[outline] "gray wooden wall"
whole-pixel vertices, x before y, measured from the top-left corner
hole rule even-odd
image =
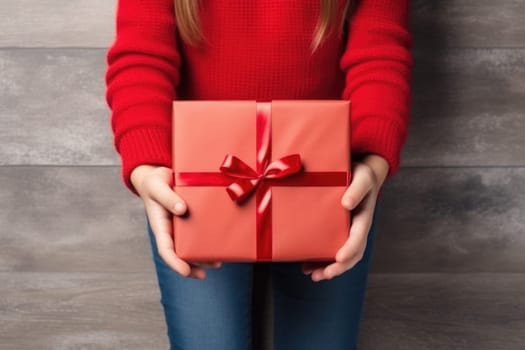
[[[379,210],[380,221],[369,283],[361,341],[362,349],[506,349],[523,349],[525,345],[525,30],[525,2],[521,0],[413,0],[413,30],[416,37],[413,111],[410,135],[403,154],[402,171],[387,184]],[[0,11],[0,349],[166,349],[167,342],[141,202],[131,196],[120,182],[120,164],[112,145],[108,112],[104,99],[105,50],[113,38],[114,0],[2,0]]]

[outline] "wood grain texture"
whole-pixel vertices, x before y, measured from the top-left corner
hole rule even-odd
[[[19,47],[105,47],[112,41],[114,33],[114,15],[117,1],[103,0],[41,0],[37,1],[27,0],[2,0],[0,15],[0,46]]]
[[[525,168],[465,168],[431,169],[403,169],[386,187],[379,205],[378,236],[372,266],[373,272],[525,272],[525,198],[520,194],[525,192]],[[0,235],[0,270],[5,271],[91,271],[95,272],[118,271],[145,271],[151,268],[149,243],[145,229],[145,215],[140,200],[127,193],[120,181],[120,172],[118,167],[30,167],[0,167],[0,183],[7,184],[0,187],[0,201],[6,204],[0,207],[0,225],[5,228]]]
[[[0,273],[0,340],[4,350],[40,349],[45,350],[98,349],[167,349],[167,341],[158,292],[153,274],[145,273],[19,273]],[[525,313],[525,275],[505,273],[451,274],[370,274],[361,330],[360,349],[383,350],[388,343],[388,349],[397,350],[419,349],[424,350],[521,350],[524,341]]]
[[[91,165],[118,164],[118,156],[113,147],[109,113],[104,98],[105,87],[103,74],[105,65],[103,50],[83,50],[17,49],[17,50],[0,50],[0,118],[2,126],[0,130],[0,164],[76,164]]]
[[[479,272],[525,272],[525,192],[525,168],[430,168],[426,169],[404,169],[389,183],[385,185],[384,192],[379,204],[379,220],[374,257],[371,267],[373,272],[450,272],[454,273]]]
[[[166,329],[160,302],[160,295],[154,273],[47,273],[18,272],[14,273],[0,273],[0,342],[2,350],[25,350],[29,349],[58,350],[88,349],[92,350],[113,349],[143,350],[148,349],[167,349]]]
[[[114,37],[114,18],[116,2],[104,0],[78,0],[64,1],[42,0],[37,2],[29,0],[3,0],[0,15],[0,46],[33,47],[106,47]],[[520,0],[503,0],[499,1],[479,0],[413,0],[412,5],[412,26],[417,46],[438,47],[524,47],[525,29],[515,23],[525,23],[525,4]]]
[[[461,50],[449,50],[443,53],[429,51],[417,51],[415,55],[416,63],[413,82],[413,106],[408,140],[403,151],[403,166],[525,166],[525,139],[522,134],[525,129],[525,50],[479,49],[463,49]]]
[[[411,23],[415,40],[415,60],[412,122],[399,175],[387,184],[379,208],[378,234],[372,264],[362,329],[361,348],[369,350],[521,350],[525,341],[525,254],[525,137],[525,26],[525,3],[521,0],[413,0]],[[104,100],[105,51],[113,39],[116,0],[2,0],[0,15],[0,203],[0,346],[1,350],[166,349],[168,345],[141,202],[126,191],[120,179],[119,157],[113,148],[108,109]],[[262,278],[259,283],[257,327],[270,327],[272,312],[264,307],[272,298]],[[269,350],[271,327],[255,336]]]
[[[521,350],[525,341],[525,293],[525,274],[497,273],[455,274],[404,274],[374,274],[370,275],[364,311],[364,316],[359,349],[374,350],[473,350]]]
[[[139,272],[150,271],[153,264],[142,201],[129,193],[121,184],[119,168],[115,167],[10,167],[0,167],[0,203],[0,228],[0,271],[30,271],[71,272],[75,271],[108,272],[114,271],[127,272],[135,271]]]
[[[480,0],[412,0],[411,22],[416,46],[432,48],[455,47],[525,47],[525,28],[517,23],[525,23],[525,3],[520,0],[504,0],[500,1]]]
[[[403,152],[402,166],[525,166],[525,140],[522,136],[525,125],[525,50],[485,49],[454,49],[441,54],[430,51],[417,51],[413,93],[414,103],[408,140]],[[0,130],[0,164],[109,165],[118,165],[120,160],[112,144],[113,139],[109,118],[109,110],[104,99],[104,50],[34,50],[0,50],[0,69],[3,77],[0,98],[0,116],[3,126]]]

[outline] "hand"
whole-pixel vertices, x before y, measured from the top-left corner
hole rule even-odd
[[[184,215],[187,210],[186,202],[176,193],[171,189],[172,179],[172,170],[168,167],[148,165],[140,165],[132,171],[130,180],[140,196],[143,200],[149,221],[154,234],[159,254],[162,258],[173,270],[186,277],[203,279],[207,276],[204,267],[217,268],[221,266],[221,262],[201,263],[189,263],[176,256],[174,249],[172,214],[180,216]]]
[[[362,162],[353,163],[352,168],[352,182],[345,192],[342,198],[341,203],[345,208],[352,211],[352,222],[348,238],[344,245],[337,252],[335,258],[335,262],[330,263],[322,262],[305,262],[302,267],[305,274],[311,274],[311,279],[315,282],[325,279],[329,280],[341,274],[350,269],[361,260],[364,254],[367,242],[368,233],[371,227],[378,194],[382,185],[388,174],[389,166],[386,160],[380,156],[374,154],[370,154],[364,158]]]

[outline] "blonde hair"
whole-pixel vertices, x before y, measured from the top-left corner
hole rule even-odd
[[[202,32],[198,13],[199,7],[199,0],[173,0],[175,4],[175,13],[178,29],[183,40],[192,45],[198,45],[204,41],[204,37]],[[316,28],[313,36],[311,45],[312,51],[315,51],[327,36],[333,31],[336,26],[337,12],[337,0],[320,0],[321,6],[320,17],[316,25]],[[343,32],[344,24],[357,0],[347,0],[345,4],[343,17],[339,27],[339,35]]]

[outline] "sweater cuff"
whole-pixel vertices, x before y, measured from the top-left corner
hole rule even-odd
[[[406,134],[395,122],[379,117],[368,117],[355,122],[352,132],[352,152],[359,154],[376,154],[382,156],[389,163],[389,170],[387,175],[387,179],[397,174],[400,166],[401,150],[405,140]]]
[[[122,179],[127,188],[135,195],[140,196],[131,182],[131,173],[134,168],[140,165],[157,165],[171,168],[172,163],[171,152],[171,143],[170,134],[167,129],[151,127],[149,128],[143,128],[133,129],[128,131],[120,137],[119,143],[116,147],[121,157],[122,164],[121,173]]]

